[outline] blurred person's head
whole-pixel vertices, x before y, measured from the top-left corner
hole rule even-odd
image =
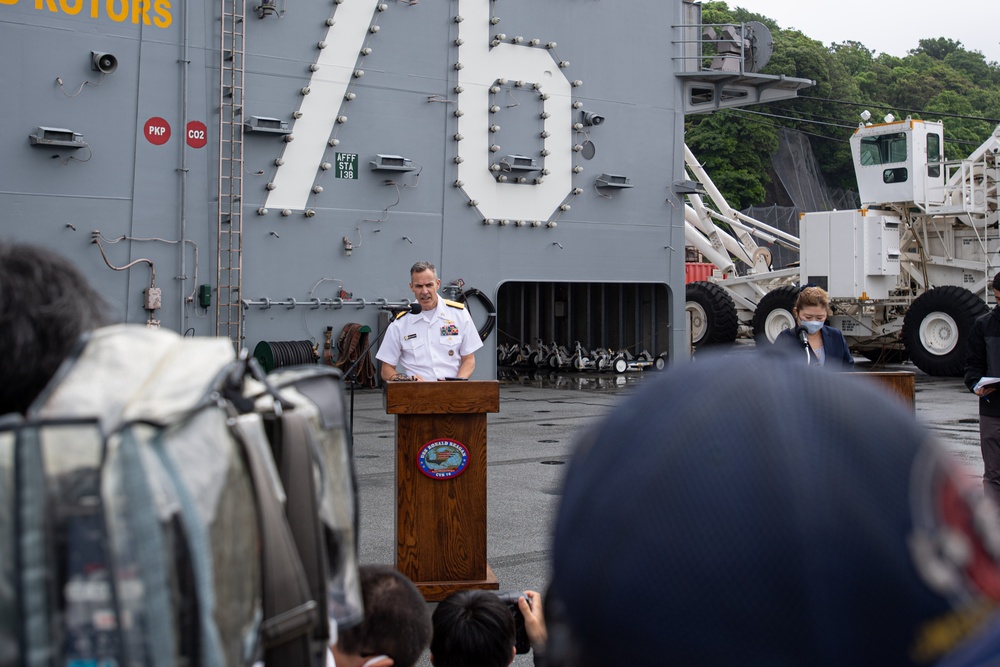
[[[434,629],[430,652],[434,667],[505,667],[512,662],[515,654],[515,627],[514,618],[508,606],[495,594],[480,590],[470,590],[455,593],[439,603],[433,614],[433,625]]]
[[[102,326],[105,302],[68,260],[47,249],[35,246],[0,242],[0,348],[7,360],[0,364],[0,415],[11,412],[24,413],[51,379],[61,364],[79,343],[80,334]]]
[[[550,665],[580,667],[647,664],[708,665],[931,665],[981,628],[1000,600],[1000,528],[996,514],[975,483],[905,408],[859,373],[842,376],[822,373],[766,355],[732,354],[724,358],[705,358],[671,369],[618,407],[580,442],[568,470],[554,533],[552,584],[546,601]]]
[[[359,571],[364,609],[364,620],[356,626],[338,629],[337,643],[332,648],[337,667],[359,667],[364,664],[370,667],[412,667],[430,643],[432,628],[429,609],[422,596],[409,579],[392,567],[384,565],[360,565]]]

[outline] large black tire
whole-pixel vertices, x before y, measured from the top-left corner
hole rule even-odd
[[[902,333],[903,341],[911,360],[919,369],[932,376],[961,376],[964,372],[964,365],[969,336],[975,320],[981,315],[988,312],[988,308],[981,298],[964,288],[956,286],[943,286],[929,290],[913,301],[904,318]]]
[[[755,337],[758,344],[773,343],[778,334],[785,329],[792,328],[796,326],[793,310],[800,290],[794,286],[783,286],[770,291],[760,300],[755,311],[752,323]]]
[[[735,304],[725,289],[716,284],[708,282],[693,282],[686,286],[686,310],[690,315],[692,344],[696,346],[704,346],[730,344],[736,340],[738,329],[738,320]]]

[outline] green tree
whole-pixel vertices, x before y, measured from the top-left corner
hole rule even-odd
[[[730,24],[735,22],[735,16],[733,12],[725,1],[711,1],[702,3],[702,23],[706,25],[711,24]]]
[[[846,113],[844,106],[827,100],[858,100],[859,86],[852,72],[872,60],[872,53],[856,42],[828,48],[794,30],[780,32],[774,48],[796,59],[795,66],[799,76],[805,76],[816,81],[815,86],[802,92],[799,97],[778,104],[785,115],[801,120],[785,122],[787,126],[806,133],[815,156],[828,185],[844,189],[855,189],[853,166],[847,139],[857,120]],[[779,57],[774,64],[774,73],[779,73],[778,67],[791,68]]]
[[[874,62],[874,52],[857,41],[847,41],[830,46],[830,51],[834,58],[852,77],[870,71]]]
[[[983,141],[983,122],[964,118],[945,117],[940,119],[944,123],[945,153],[946,159],[951,160],[963,159]],[[927,120],[933,120],[935,111],[950,114],[975,115],[974,108],[967,98],[952,91],[944,91],[929,102],[921,118]]]
[[[927,105],[928,101],[944,90],[945,82],[931,74],[921,72],[910,66],[901,66],[893,69],[890,75],[890,81],[883,93],[897,108],[920,109]]]
[[[779,147],[775,128],[733,111],[721,111],[713,114],[694,117],[688,120],[686,142],[718,187],[731,206],[738,209],[760,204],[765,201],[765,184],[770,182],[770,157]]]
[[[704,23],[724,24],[757,21],[768,27],[773,37],[773,55],[763,73],[811,79],[817,83],[794,99],[686,119],[687,141],[734,207],[763,203],[770,172],[770,156],[777,147],[779,127],[788,127],[806,133],[828,185],[849,189],[856,187],[848,140],[863,108],[871,111],[874,123],[890,112],[899,118],[943,119],[947,159],[962,159],[993,132],[997,122],[972,118],[1000,118],[1000,64],[986,61],[982,53],[965,49],[961,42],[943,37],[922,39],[904,58],[876,52],[859,42],[847,41],[827,47],[796,29],[783,29],[772,19],[717,0],[702,5]]]
[[[978,81],[983,82],[988,81],[991,77],[990,67],[985,60],[983,54],[977,51],[971,52],[960,49],[951,53],[944,59],[944,63],[952,69],[964,73],[968,78],[970,82],[974,82]]]
[[[919,39],[917,48],[910,51],[909,54],[925,54],[934,59],[944,61],[946,57],[962,48],[961,42],[941,37],[932,39]]]

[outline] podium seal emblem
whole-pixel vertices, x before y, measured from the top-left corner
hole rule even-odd
[[[463,444],[454,440],[444,438],[430,441],[421,448],[417,455],[417,464],[420,470],[424,475],[433,479],[451,479],[463,473],[469,464],[469,452]]]

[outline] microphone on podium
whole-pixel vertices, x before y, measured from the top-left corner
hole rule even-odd
[[[379,309],[384,311],[388,311],[392,313],[396,316],[403,313],[415,314],[419,314],[422,312],[422,308],[419,303],[413,303],[406,306],[380,306]]]
[[[799,340],[805,348],[809,348],[808,338],[808,334],[805,328],[801,326],[797,327],[798,331],[798,336]]]
[[[798,338],[803,346],[806,355],[807,365],[812,364],[812,351],[808,341],[808,333],[804,327],[800,325],[801,326],[796,327],[798,332]]]

